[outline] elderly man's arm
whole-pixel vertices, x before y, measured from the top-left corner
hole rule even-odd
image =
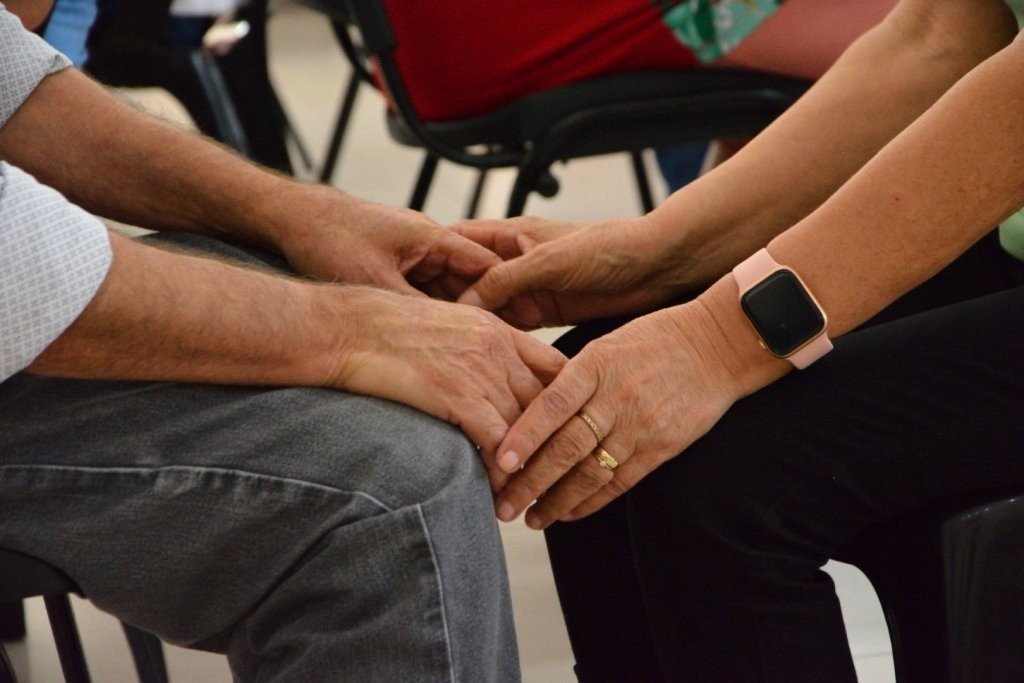
[[[548,345],[511,328],[487,312],[445,302],[420,299],[365,286],[323,284],[157,248],[114,234],[110,240],[113,255],[108,273],[79,316],[28,365],[27,372],[58,377],[174,381],[243,385],[306,386],[337,389],[399,401],[459,426],[490,456],[510,425],[562,365],[563,357]]]
[[[196,232],[273,249],[283,254],[297,271],[328,281],[344,280],[415,292],[409,282],[436,292],[443,288],[432,286],[449,276],[472,281],[499,260],[486,249],[444,229],[420,213],[361,200],[330,187],[299,182],[262,169],[208,139],[157,120],[122,103],[81,72],[51,66],[61,58],[23,28],[13,15],[0,9],[1,56],[12,69],[38,71],[44,63],[51,74],[40,80],[35,73],[24,82],[30,91],[16,98],[17,107],[0,118],[0,157],[25,170],[92,213],[147,228]]]
[[[80,188],[87,204],[98,187],[135,199],[143,215],[168,217],[162,226],[208,232],[199,214],[224,217],[224,225],[247,214],[266,218],[265,230],[229,234],[269,243],[275,215],[299,197],[344,197],[328,188],[305,187],[260,171],[206,142],[158,124],[151,131],[157,143],[181,145],[186,159],[149,161],[151,139],[145,135],[125,148],[115,141],[128,135],[106,117],[125,110],[79,73],[65,69],[66,61],[24,30],[11,14],[0,9],[0,124],[0,151],[8,160],[0,164],[0,381],[21,370],[57,377],[327,387],[399,401],[456,424],[488,455],[526,405],[562,365],[562,356],[548,346],[478,310],[362,286],[323,284],[155,248],[107,232],[99,221],[9,162],[17,157],[62,188]],[[472,266],[472,253],[439,246],[440,239],[421,240],[419,256],[376,243],[378,260],[364,251],[339,252],[370,282],[381,262],[401,274],[425,267],[436,273],[451,265],[444,257],[466,257]],[[387,230],[372,207],[360,206],[335,217],[330,198],[321,198],[317,207],[292,206],[298,217],[337,226],[343,234],[350,220],[363,231]],[[231,173],[236,170],[255,183],[248,193]],[[436,233],[445,233],[420,216],[415,220]],[[77,88],[82,100],[67,99]],[[132,169],[143,180],[132,182]]]
[[[324,284],[154,247],[106,231],[99,221],[16,167],[0,162],[0,382],[18,371],[68,378],[175,381],[246,385],[310,386],[337,389],[399,401],[457,425],[489,456],[521,411],[562,366],[563,357],[546,344],[509,327],[485,311],[361,286]],[[492,467],[495,483],[505,476]]]

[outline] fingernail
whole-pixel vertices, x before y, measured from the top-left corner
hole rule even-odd
[[[534,308],[532,307],[520,315],[520,318],[525,325],[529,327],[538,327],[544,320],[543,315],[539,308]]]
[[[497,515],[500,520],[506,522],[512,521],[515,516],[515,509],[512,504],[507,501],[501,501],[497,508]]]
[[[542,521],[539,516],[532,512],[528,512],[525,518],[525,522],[528,527],[534,530],[542,530],[544,525]]]
[[[468,305],[478,307],[483,307],[483,302],[480,296],[476,292],[471,289],[464,292],[459,299],[459,302]]]
[[[514,451],[507,451],[496,458],[500,468],[506,472],[511,473],[515,472],[519,466],[519,455]]]

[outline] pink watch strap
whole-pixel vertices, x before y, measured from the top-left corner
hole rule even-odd
[[[833,349],[833,345],[826,332],[823,332],[791,355],[786,358],[798,369],[803,369],[810,365]]]
[[[762,248],[736,266],[732,271],[741,295],[771,273],[784,267],[775,260],[766,249]],[[834,347],[826,332],[823,332],[795,352],[789,355],[786,359],[799,369],[805,368],[830,351]]]

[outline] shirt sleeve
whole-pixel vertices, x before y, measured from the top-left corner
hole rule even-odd
[[[66,200],[56,191],[38,183],[27,173],[0,161],[0,382],[26,367],[75,320],[95,295],[109,268],[112,256],[106,228],[99,220]]]
[[[75,320],[95,294],[106,275],[112,258],[106,228],[96,218],[73,205],[56,191],[40,184],[28,174],[6,163],[0,162],[0,382],[26,367]],[[25,30],[19,19],[0,6],[0,126],[4,125],[45,77],[70,65],[69,61],[37,36]]]
[[[0,126],[4,125],[10,117],[28,97],[44,77],[70,66],[70,60],[50,46],[38,36],[24,29],[19,19],[0,5]]]

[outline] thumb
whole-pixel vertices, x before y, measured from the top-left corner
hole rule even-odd
[[[446,253],[448,268],[454,273],[460,276],[476,278],[491,268],[503,262],[499,256],[487,248],[450,232],[443,244]]]
[[[390,290],[401,294],[419,297],[426,297],[427,295],[412,285],[397,271],[393,272],[389,272],[379,277],[372,284],[375,286]]]
[[[496,265],[491,268],[459,297],[459,302],[494,311],[502,308],[517,294],[550,288],[551,282],[557,269],[550,267],[549,258],[545,258],[540,247],[529,254]]]

